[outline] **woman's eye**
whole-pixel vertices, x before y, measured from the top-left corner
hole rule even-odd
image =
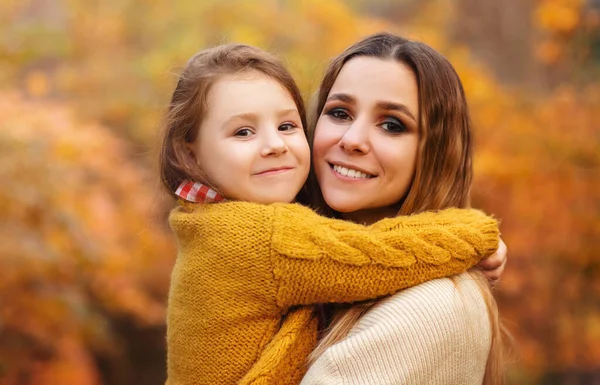
[[[327,112],[327,115],[335,119],[340,120],[350,120],[350,116],[348,114],[344,109],[338,108],[334,108]]]
[[[278,128],[279,132],[280,131],[286,132],[294,130],[296,127],[297,126],[291,123],[282,123]]]
[[[234,133],[234,136],[239,137],[248,137],[253,134],[251,130],[247,128],[244,128],[239,130]]]
[[[407,127],[400,120],[394,119],[388,119],[380,125],[384,130],[390,133],[402,133],[408,131]]]

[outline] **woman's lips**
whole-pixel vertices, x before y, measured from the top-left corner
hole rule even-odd
[[[336,176],[345,180],[367,180],[372,179],[376,177],[376,175],[371,174],[364,171],[355,167],[337,164],[329,163],[330,168]]]

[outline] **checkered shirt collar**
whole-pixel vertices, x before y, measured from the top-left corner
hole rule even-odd
[[[180,184],[175,193],[179,197],[189,202],[196,203],[203,203],[220,202],[225,200],[225,198],[217,192],[209,187],[201,183],[185,180]]]

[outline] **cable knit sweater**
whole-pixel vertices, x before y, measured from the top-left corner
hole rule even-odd
[[[380,297],[434,278],[448,276],[462,272],[496,250],[498,242],[498,222],[478,211],[453,209],[404,217],[388,218],[368,227],[344,221],[321,217],[309,209],[296,204],[261,205],[242,201],[206,205],[183,205],[170,214],[170,224],[178,239],[179,253],[172,275],[167,321],[168,367],[167,384],[291,384],[299,382],[305,371],[305,360],[316,344],[317,320],[312,305],[329,302],[352,302]]]
[[[467,272],[453,278],[443,278],[430,281],[400,292],[375,304],[353,327],[346,338],[326,349],[310,368],[303,379],[300,385],[419,385],[423,384],[442,385],[482,385],[491,343],[491,332],[488,311],[480,289]]]

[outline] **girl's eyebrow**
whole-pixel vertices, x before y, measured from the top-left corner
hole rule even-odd
[[[237,114],[230,117],[226,120],[226,123],[229,122],[236,120],[248,120],[253,121],[257,120],[258,117],[257,114],[251,113],[240,113],[242,114]]]
[[[284,109],[277,112],[277,116],[281,118],[281,117],[286,116],[290,114],[294,114],[294,113],[298,114],[299,112],[297,108],[291,108],[289,109]]]
[[[254,122],[258,120],[259,118],[258,114],[249,112],[247,113],[243,113],[234,115],[227,119],[226,123],[236,120],[245,120]],[[295,108],[291,108],[287,109],[283,109],[276,112],[277,117],[280,118],[287,116],[291,114],[298,114],[298,110]]]

